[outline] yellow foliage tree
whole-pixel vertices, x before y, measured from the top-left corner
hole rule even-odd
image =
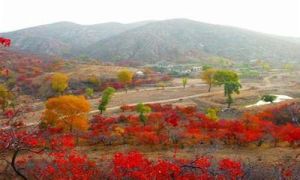
[[[209,85],[208,93],[209,91],[210,93],[211,88],[214,83],[214,75],[216,72],[216,70],[212,68],[207,68],[209,69],[204,70],[202,73],[200,78],[207,84]]]
[[[96,77],[98,76],[92,75],[90,76],[89,76],[87,80],[89,80],[87,81],[95,86],[98,86],[101,82],[100,78]]]
[[[64,92],[64,91],[68,86],[69,77],[63,73],[54,73],[51,79],[51,86],[53,90],[61,94]]]
[[[88,101],[82,96],[66,95],[67,96],[62,96],[51,98],[46,102],[46,109],[43,115],[42,120],[42,121],[45,125],[59,128],[63,128],[66,131],[70,131],[71,133],[74,129],[79,130],[87,130],[89,126],[88,119],[88,114],[90,110],[90,105]]]
[[[8,104],[8,100],[12,98],[12,94],[9,91],[5,85],[1,84],[0,85],[0,102],[1,108],[4,112]]]
[[[218,114],[218,110],[214,108],[209,108],[208,107],[206,116],[210,118],[212,120],[217,121],[219,118],[217,114]]]
[[[118,76],[119,81],[125,86],[126,94],[127,92],[127,88],[128,86],[132,81],[134,73],[131,71],[127,69],[126,69],[119,71],[117,76]]]

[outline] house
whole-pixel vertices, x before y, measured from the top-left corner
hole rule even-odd
[[[144,77],[145,73],[144,75],[144,72],[140,71],[136,71],[138,72],[135,72],[135,75],[138,77]]]

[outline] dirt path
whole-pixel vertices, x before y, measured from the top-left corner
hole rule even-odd
[[[190,90],[184,89],[186,90],[182,89],[178,92],[178,90],[165,90],[153,91],[150,96],[149,96],[142,96],[140,91],[138,96],[135,94],[130,94],[137,97],[134,97],[140,100],[139,101],[131,99],[129,94],[119,94],[119,97],[115,97],[114,100],[107,109],[107,112],[111,113],[119,110],[121,106],[125,104],[130,105],[135,105],[141,102],[146,103],[144,104],[164,103],[168,103],[181,102],[181,101],[195,98],[204,97],[208,97],[218,95],[220,95],[224,93],[222,89],[216,89],[215,91],[211,92],[208,93],[206,88],[204,89],[199,89],[192,87],[194,88],[188,89]],[[42,114],[43,110],[39,110],[41,111],[32,112],[28,113],[23,116],[23,119],[29,120],[25,122],[26,126],[33,126],[39,124],[39,121]],[[95,114],[99,112],[97,108],[93,107],[89,114],[91,115]],[[123,103],[127,101],[118,101],[118,99],[126,99],[130,100],[126,102],[131,102],[132,100],[132,103]],[[249,88],[243,88],[243,92],[249,90]],[[157,98],[159,100],[152,100],[153,98]],[[96,106],[95,102],[90,102]],[[167,98],[164,97],[167,96]],[[144,99],[140,99],[143,98],[144,97]],[[145,92],[148,93],[150,92]],[[190,94],[192,95],[187,95]],[[182,96],[177,96],[180,95]],[[124,96],[126,97],[121,97]]]

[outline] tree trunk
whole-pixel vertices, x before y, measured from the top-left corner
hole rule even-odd
[[[208,92],[212,91],[211,90],[211,84],[210,82]]]
[[[27,179],[17,168],[15,162],[18,154],[20,150],[16,150],[13,155],[11,163],[11,165],[13,169],[18,176],[22,177],[22,179],[27,180]]]
[[[227,109],[228,108],[232,107],[231,106],[231,103],[228,103]]]

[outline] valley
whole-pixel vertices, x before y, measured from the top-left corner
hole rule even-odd
[[[300,45],[297,39],[270,35],[237,28],[199,22],[186,19],[172,19],[160,21],[147,21],[126,24],[116,23],[108,23],[92,25],[83,25],[67,22],[61,22],[39,26],[1,34],[0,47],[0,179],[152,179],[177,179],[181,180],[194,179],[299,179],[300,165],[300,88],[299,53]]]

